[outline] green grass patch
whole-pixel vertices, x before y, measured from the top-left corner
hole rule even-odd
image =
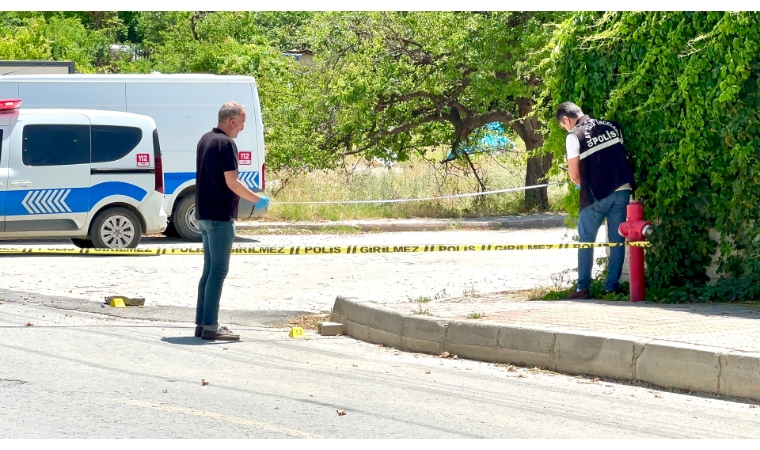
[[[589,290],[590,298],[592,299],[616,301],[628,301],[630,298],[627,293],[607,293],[604,287],[604,282],[599,280],[593,280]],[[550,290],[541,296],[534,298],[530,298],[530,300],[564,300],[569,299],[569,297],[576,288],[576,284],[566,289],[556,289]],[[619,292],[629,292],[629,282],[620,283]]]
[[[416,310],[413,309],[412,312],[413,314],[418,315],[427,315],[427,316],[431,315],[429,311],[430,310],[424,309],[423,311],[422,305],[418,305],[418,309]]]
[[[486,317],[486,315],[481,313],[472,313],[467,316],[467,319],[478,319]]]

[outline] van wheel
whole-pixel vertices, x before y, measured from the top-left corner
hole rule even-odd
[[[91,229],[90,235],[95,248],[107,248],[112,249],[135,248],[139,243],[142,236],[142,227],[136,215],[127,209],[119,207],[114,207],[105,210],[98,214],[94,220]]]
[[[201,232],[195,214],[196,209],[195,204],[195,192],[182,198],[172,219],[174,226],[178,233],[183,239],[194,242],[202,242]]]
[[[73,243],[72,244],[79,248],[85,249],[94,248],[94,244],[92,240],[86,239],[81,239],[73,238],[69,240]]]

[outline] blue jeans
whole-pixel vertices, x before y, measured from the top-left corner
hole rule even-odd
[[[201,231],[203,243],[204,266],[198,289],[196,316],[196,325],[203,326],[205,330],[218,330],[218,313],[223,284],[228,272],[232,246],[235,235],[234,222],[228,221],[197,220]]]
[[[604,219],[607,218],[608,242],[620,243],[625,242],[625,238],[620,235],[618,231],[619,225],[626,220],[627,206],[630,200],[630,190],[623,190],[614,192],[602,200],[597,200],[591,205],[581,210],[579,216],[578,230],[579,234],[579,242],[586,243],[591,243],[595,242],[600,227]],[[617,290],[625,255],[625,247],[620,247],[611,247],[608,264],[608,273],[604,288],[609,291]],[[578,253],[578,279],[577,290],[589,289],[591,282],[591,275],[593,263],[593,249],[580,249]]]

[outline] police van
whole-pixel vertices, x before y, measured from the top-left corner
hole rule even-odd
[[[0,76],[0,98],[23,98],[22,109],[41,108],[91,109],[130,112],[149,116],[154,119],[161,136],[165,183],[165,198],[164,209],[171,218],[166,234],[179,236],[192,241],[201,241],[200,232],[195,216],[195,179],[196,147],[201,136],[217,124],[218,112],[222,104],[228,101],[236,101],[245,106],[247,113],[245,130],[235,139],[239,152],[239,179],[255,192],[262,192],[265,187],[265,168],[263,127],[256,82],[251,76],[141,74],[127,75],[60,74],[55,75],[15,75]],[[237,217],[244,218],[265,214],[266,210],[254,209],[252,203],[241,199]]]
[[[167,216],[163,208],[164,186],[161,151],[156,125],[152,118],[142,115],[109,111],[53,109],[18,110],[22,100],[0,100],[0,239],[55,237],[69,238],[76,246],[115,249],[136,247],[144,234],[159,233],[167,228]]]

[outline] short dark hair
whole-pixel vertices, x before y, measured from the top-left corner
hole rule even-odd
[[[560,121],[563,117],[567,117],[572,119],[582,117],[583,113],[580,107],[575,104],[571,102],[563,102],[558,108],[555,117],[557,121]]]
[[[240,116],[245,109],[243,105],[237,102],[233,101],[229,101],[223,104],[218,113],[218,121],[220,124],[225,122],[231,118]]]

